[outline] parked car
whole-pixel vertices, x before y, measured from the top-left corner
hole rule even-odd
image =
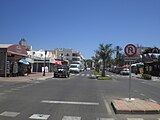
[[[130,74],[130,70],[128,68],[124,68],[121,72],[120,70],[120,74],[123,75],[129,75]]]
[[[66,65],[59,65],[61,66],[57,66],[57,68],[54,72],[54,77],[69,77],[69,73],[70,75],[69,71],[69,67]]]

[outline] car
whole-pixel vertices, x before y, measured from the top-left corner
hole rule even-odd
[[[54,72],[54,77],[65,77],[65,78],[69,77],[70,73],[69,72],[69,67],[65,65],[59,65],[61,66],[57,66],[57,68]]]
[[[80,71],[80,65],[78,64],[70,64],[69,71],[71,73],[79,73]]]
[[[120,70],[120,74],[123,75],[129,75],[130,74],[130,70],[128,68],[124,68],[121,72]]]

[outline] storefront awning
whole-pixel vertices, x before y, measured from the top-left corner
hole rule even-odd
[[[23,59],[19,60],[19,62],[25,64],[25,65],[29,65],[29,63],[26,59]]]
[[[63,62],[56,60],[52,63],[58,65],[62,65],[62,63]]]

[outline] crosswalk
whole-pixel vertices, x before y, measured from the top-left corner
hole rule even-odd
[[[93,74],[71,74],[71,76],[75,76],[86,77],[95,77],[95,75]]]
[[[49,118],[52,116],[48,114],[33,114],[29,116],[28,115],[28,119],[37,120],[51,120]],[[0,112],[0,117],[3,116],[4,117],[11,118],[15,118],[20,115],[22,115],[18,112],[15,112],[5,111],[1,113]],[[60,120],[84,120],[86,119],[82,116],[71,116],[65,115],[63,116],[62,116]],[[106,118],[102,117],[103,118],[98,117],[94,119],[97,120],[117,120],[115,118],[111,118],[111,117]],[[145,120],[145,118],[126,118],[123,120]],[[155,118],[155,120],[160,120],[160,118]],[[54,116],[51,117],[54,118]]]

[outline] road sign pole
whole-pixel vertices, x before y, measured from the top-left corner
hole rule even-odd
[[[129,100],[131,100],[131,62],[130,60],[129,65],[130,70],[129,79]]]
[[[131,100],[131,61],[135,61],[130,58],[132,58],[137,54],[137,50],[136,46],[132,44],[128,44],[127,46],[126,44],[124,51],[127,56],[128,56],[129,60],[125,60],[128,61],[129,61],[129,71],[130,69],[129,78],[129,94],[128,92],[129,96],[129,100]]]

